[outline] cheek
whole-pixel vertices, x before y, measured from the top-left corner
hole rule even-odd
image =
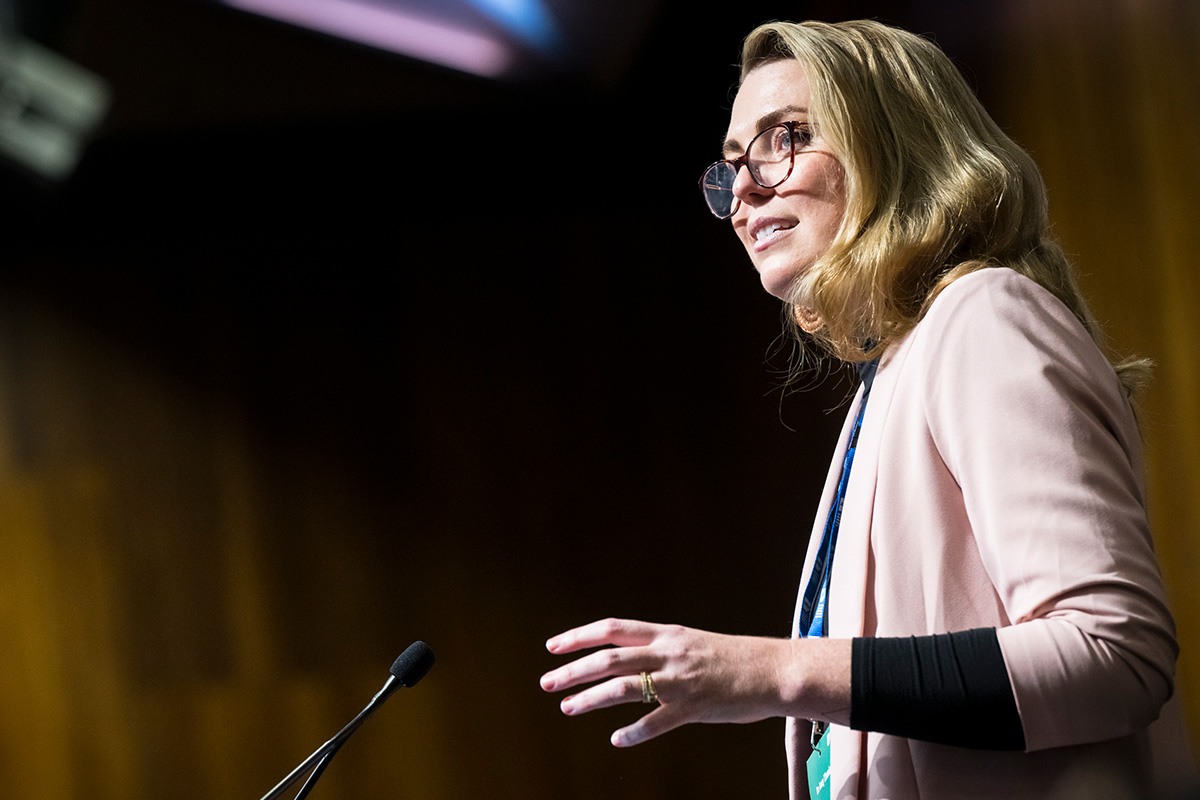
[[[744,205],[731,219],[734,234],[743,245],[748,248],[751,246],[748,233],[748,213]]]
[[[823,200],[821,214],[821,228],[826,233],[829,240],[833,239],[841,227],[845,215],[846,205],[846,186],[844,170],[834,160],[831,164],[827,164],[822,171],[824,190],[821,195]]]

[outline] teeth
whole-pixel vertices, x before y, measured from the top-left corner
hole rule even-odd
[[[773,223],[757,231],[755,237],[757,241],[761,241],[770,236],[780,229],[782,225]]]

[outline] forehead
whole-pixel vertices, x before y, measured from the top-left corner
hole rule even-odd
[[[741,150],[764,125],[780,121],[780,117],[789,118],[806,115],[810,104],[809,84],[805,71],[799,62],[793,59],[786,59],[765,64],[756,68],[746,76],[734,101],[726,142],[726,150]]]

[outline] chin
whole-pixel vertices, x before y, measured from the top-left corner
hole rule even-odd
[[[796,305],[807,305],[811,294],[811,280],[808,279],[811,271],[807,269],[797,274],[792,270],[767,270],[760,271],[760,279],[764,289],[770,294],[789,304]]]

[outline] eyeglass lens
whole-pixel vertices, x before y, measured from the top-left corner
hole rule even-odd
[[[701,183],[706,201],[712,213],[722,219],[732,216],[736,211],[737,200],[732,190],[733,184],[736,179],[736,169],[730,161],[721,161],[710,166],[703,176]]]
[[[780,124],[762,131],[750,143],[744,156],[734,161],[725,160],[717,162],[710,166],[702,178],[701,185],[706,201],[713,214],[722,219],[730,217],[737,209],[737,200],[733,193],[733,188],[741,162],[745,163],[753,180],[764,188],[774,188],[790,176],[794,159],[794,144],[797,137],[790,125]]]

